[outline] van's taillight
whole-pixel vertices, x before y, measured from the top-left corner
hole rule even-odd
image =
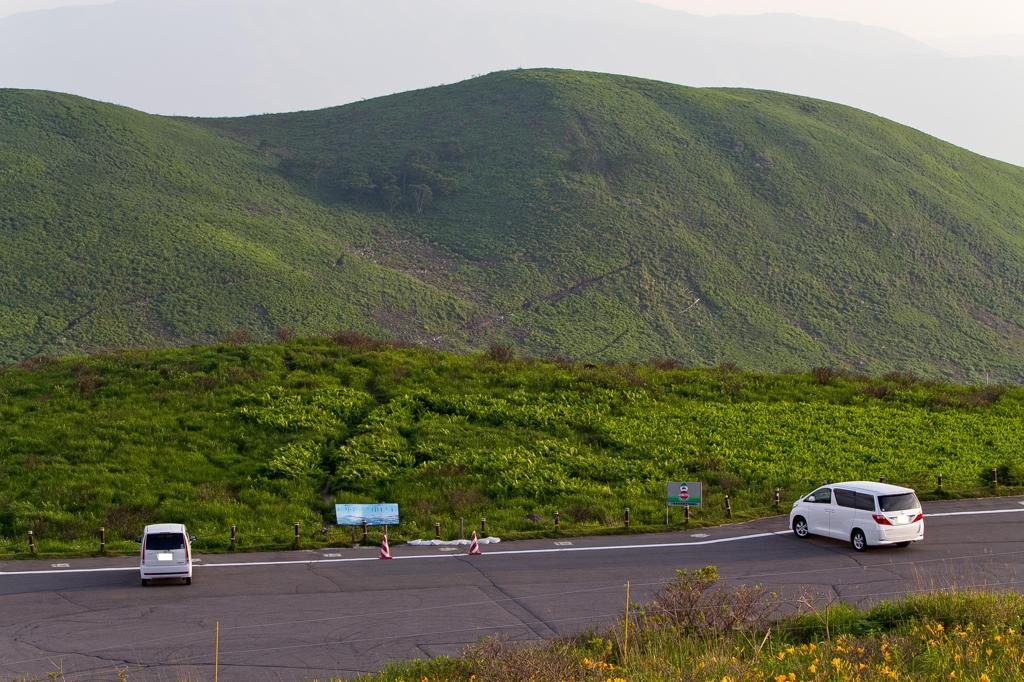
[[[186,554],[186,561],[190,561],[190,545],[188,541],[186,540],[185,544]]]
[[[913,518],[912,523],[915,523],[923,520],[923,513],[919,513]]]
[[[879,514],[873,514],[872,517],[876,522],[877,524],[881,525],[885,525],[892,526],[891,522],[883,515]]]

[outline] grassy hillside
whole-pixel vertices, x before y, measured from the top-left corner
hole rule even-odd
[[[540,69],[500,73],[453,85],[312,112],[218,120],[170,120],[63,96],[13,91],[0,92],[0,228],[11,238],[0,275],[0,358],[10,359],[82,349],[205,341],[243,329],[256,338],[270,338],[280,327],[310,334],[345,327],[459,351],[504,342],[535,356],[628,360],[666,356],[694,366],[728,363],[766,371],[834,365],[879,375],[894,370],[973,381],[1024,381],[1024,169],[984,159],[880,118],[838,105],[768,92],[687,88],[631,78]]]
[[[1024,389],[977,388],[916,382],[904,375],[870,380],[826,371],[785,376],[744,373],[726,368],[705,370],[507,360],[500,355],[458,356],[420,349],[387,347],[350,334],[334,339],[304,339],[264,346],[224,345],[176,350],[120,352],[90,358],[32,362],[0,372],[0,543],[0,554],[26,553],[25,533],[32,529],[42,552],[94,552],[97,528],[107,527],[109,548],[127,552],[145,522],[184,521],[198,536],[202,549],[226,548],[229,525],[238,524],[242,548],[288,543],[294,522],[302,522],[305,536],[332,518],[333,502],[399,502],[403,518],[394,540],[432,537],[435,521],[452,537],[462,516],[473,526],[485,515],[491,533],[505,537],[552,530],[553,512],[560,511],[563,533],[621,528],[623,506],[631,507],[633,528],[664,527],[664,485],[667,480],[702,480],[707,487],[700,521],[721,521],[723,494],[729,493],[738,518],[772,513],[773,490],[778,486],[786,503],[824,480],[887,478],[935,495],[936,473],[944,474],[944,494],[985,490],[994,466],[1002,483],[1024,485]]]
[[[232,333],[266,338],[279,329],[330,329],[353,326],[379,334],[423,334],[450,329],[467,315],[467,305],[442,290],[351,253],[371,241],[366,217],[341,208],[327,209],[297,193],[259,153],[193,125],[68,96],[40,92],[2,91],[0,99],[0,226],[5,249],[0,250],[0,361],[97,349],[210,341]],[[417,320],[415,328],[398,329],[384,321],[383,311]]]

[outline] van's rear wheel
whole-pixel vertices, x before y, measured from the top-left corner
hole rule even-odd
[[[144,586],[149,586],[150,582],[150,580],[145,578],[142,578],[141,581],[141,585]]]
[[[902,548],[908,547],[911,543],[910,541],[903,541],[905,542],[900,542],[896,544],[897,547]]]
[[[192,579],[191,577],[187,577],[186,579],[185,577],[185,584],[187,585],[191,585],[192,583]]]
[[[806,538],[809,534],[809,528],[806,520],[801,516],[797,516],[793,522],[793,531],[798,538]]]
[[[866,537],[861,529],[854,529],[851,535],[851,544],[854,549],[859,552],[863,552],[867,547]]]

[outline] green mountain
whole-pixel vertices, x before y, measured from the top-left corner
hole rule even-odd
[[[625,77],[542,69],[499,73],[457,84],[318,111],[217,120],[163,118],[58,94],[0,91],[0,226],[6,247],[0,255],[0,361],[113,347],[202,342],[225,337],[264,339],[284,329],[306,334],[346,328],[458,351],[500,343],[532,355],[621,360],[663,357],[697,365],[732,363],[765,371],[835,365],[876,374],[899,370],[963,380],[1024,381],[1024,169],[982,158],[905,127],[847,107],[770,92],[688,88]]]

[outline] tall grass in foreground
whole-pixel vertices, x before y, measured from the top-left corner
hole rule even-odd
[[[648,603],[638,605],[629,620],[628,645],[624,619],[604,631],[556,641],[521,643],[489,638],[467,648],[457,659],[445,658],[394,665],[373,676],[362,678],[363,682],[428,682],[475,680],[551,682],[602,681],[653,682],[667,680],[711,682],[770,681],[774,682],[879,680],[1024,680],[1024,597],[1017,594],[998,594],[967,591],[918,595],[860,610],[847,605],[809,610],[777,620],[771,616],[780,603],[777,596],[755,588],[719,589],[714,567],[682,572]]]

